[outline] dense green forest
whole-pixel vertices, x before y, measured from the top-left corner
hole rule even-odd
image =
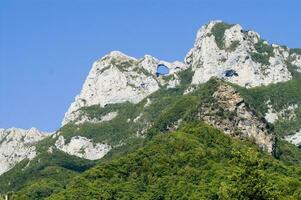
[[[218,199],[301,199],[301,166],[286,165],[282,162],[259,150],[257,146],[248,141],[243,141],[231,138],[218,130],[203,123],[196,122],[183,125],[179,130],[171,133],[157,136],[145,146],[123,157],[105,162],[85,172],[71,181],[66,188],[47,198],[52,200],[69,199],[85,199],[89,200],[100,199]],[[27,189],[16,195],[14,199],[39,199],[44,194]],[[40,182],[38,186],[43,188],[44,183]]]

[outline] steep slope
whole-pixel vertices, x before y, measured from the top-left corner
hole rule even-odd
[[[84,84],[79,96],[77,96],[74,103],[72,103],[63,120],[62,125],[64,125],[71,121],[76,120],[79,114],[76,112],[79,108],[94,105],[99,105],[103,107],[108,104],[113,104],[126,102],[137,103],[146,97],[159,89],[161,85],[167,84],[169,87],[173,87],[179,83],[177,76],[170,77],[170,79],[166,84],[163,79],[156,78],[156,69],[159,64],[163,64],[170,69],[169,75],[172,75],[179,71],[187,69],[185,64],[178,62],[170,63],[163,61],[161,61],[153,57],[147,55],[143,58],[138,60],[138,59],[128,56],[117,51],[114,51],[94,63],[92,68]]]
[[[67,199],[169,199],[289,199],[299,199],[301,195],[300,190],[301,185],[300,172],[301,168],[288,167],[265,154],[258,151],[255,146],[248,143],[232,139],[219,131],[207,125],[194,123],[186,125],[178,131],[157,137],[144,147],[124,157],[101,164],[73,180],[65,189],[49,198],[54,200]],[[35,199],[36,195],[23,190],[24,194],[17,194],[14,199]]]
[[[301,100],[300,96],[301,82],[301,49],[289,49],[289,47],[272,44],[272,45],[260,38],[259,34],[253,31],[245,31],[240,25],[228,24],[221,21],[213,21],[202,27],[198,32],[194,46],[187,55],[185,59],[186,63],[191,67],[194,73],[191,90],[194,84],[204,83],[214,76],[230,82],[240,86],[239,90],[252,106],[263,117],[270,123],[274,125],[275,131],[278,136],[285,136],[286,140],[296,145],[300,145],[301,118],[300,109]]]
[[[213,105],[209,105],[206,103],[199,108],[198,116],[206,122],[223,131],[227,134],[234,136],[232,137],[238,136],[242,138],[251,138],[259,146],[263,149],[270,153],[274,153],[275,149],[275,138],[270,132],[268,125],[264,120],[259,119],[255,112],[246,104],[244,100],[238,92],[232,87],[224,83],[220,83],[216,90],[212,96],[216,101]]]
[[[226,79],[226,80],[244,87],[251,87],[286,81],[290,80],[292,77],[287,67],[286,61],[289,55],[289,49],[276,45],[270,45],[265,41],[260,38],[259,34],[253,31],[245,31],[239,24],[235,25],[227,24],[221,21],[213,21],[202,27],[198,32],[194,46],[187,55],[185,59],[188,64],[192,66],[195,73],[193,77],[192,84],[197,84],[206,82],[213,76],[215,76]]]
[[[4,173],[15,166],[16,164],[20,162],[24,159],[28,159],[32,160],[36,155],[36,149],[35,145],[41,140],[45,138],[50,134],[44,133],[34,128],[27,130],[20,129],[14,128],[9,129],[0,129],[0,175]]]
[[[268,86],[264,86],[251,89],[248,89],[240,87],[237,88],[245,100],[254,108],[260,116],[265,117],[268,122],[273,125],[273,128],[276,135],[282,138],[285,138],[289,141],[299,146],[301,137],[299,133],[301,130],[301,92],[300,94],[301,86],[301,74],[295,71],[294,74],[295,74],[292,80],[282,83],[273,84]]]

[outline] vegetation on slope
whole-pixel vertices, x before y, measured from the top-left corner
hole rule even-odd
[[[285,164],[290,165],[301,165],[301,150],[296,146],[288,142],[283,140],[279,140],[278,142],[277,140],[277,147],[276,158],[284,162]]]
[[[91,119],[101,119],[101,117],[111,112],[116,112],[119,114],[112,120],[99,123],[85,123],[77,125],[73,123],[70,123],[60,129],[60,135],[64,136],[67,142],[74,136],[83,136],[91,139],[95,142],[105,142],[110,144],[113,146],[118,146],[121,142],[125,143],[135,137],[137,132],[141,132],[145,128],[154,123],[162,111],[181,98],[184,91],[187,88],[191,81],[192,75],[191,69],[187,69],[187,70],[177,73],[181,79],[181,83],[179,87],[167,89],[163,87],[159,90],[149,96],[138,104],[134,104],[128,102],[108,105],[102,108],[98,105],[80,108],[81,113]],[[138,118],[139,116],[139,120],[134,120]],[[150,101],[149,105],[146,104]]]
[[[68,155],[60,151],[55,151],[51,154],[45,153],[40,154],[34,159],[30,161],[28,160],[24,160],[18,164],[11,170],[2,175],[0,181],[0,190],[2,194],[8,193],[16,191],[28,186],[27,190],[31,192],[25,194],[32,199],[36,196],[42,198],[48,196],[52,193],[62,188],[75,176],[80,173],[94,166],[94,162],[78,158],[78,157]]]
[[[236,50],[236,49],[240,44],[241,43],[237,40],[236,40],[234,41],[233,41],[227,49],[227,51],[228,51],[232,52]]]
[[[212,26],[211,33],[214,35],[217,46],[221,49],[224,49],[225,47],[224,41],[224,37],[225,31],[233,26],[233,25],[222,22],[218,22],[220,23],[216,23],[213,27]],[[233,44],[236,45],[238,44]]]
[[[268,65],[270,64],[269,59],[274,56],[274,49],[271,45],[267,44],[264,40],[261,40],[254,45],[256,52],[252,52],[251,55],[252,60],[256,62],[261,63],[263,65]]]
[[[280,118],[274,125],[274,132],[279,136],[283,136],[288,135],[295,132],[301,128],[301,75],[298,73],[292,80],[285,82],[259,87],[248,89],[241,87],[237,87],[239,91],[246,101],[263,117],[268,111],[267,101],[277,113],[288,108],[289,106],[296,105],[298,106],[295,112],[295,118],[288,117]]]
[[[103,109],[119,108],[119,117],[108,122],[103,125],[87,123],[79,125],[70,124],[65,126],[60,130],[60,134],[68,139],[75,135],[80,135],[91,138],[95,141],[105,140],[117,144],[118,140],[122,141],[124,145],[118,145],[107,155],[103,158],[100,162],[121,156],[142,146],[145,142],[144,137],[137,137],[136,132],[139,128],[145,126],[146,123],[150,123],[154,126],[145,134],[149,140],[158,133],[168,131],[167,127],[182,118],[189,119],[193,115],[190,115],[202,101],[201,98],[206,99],[210,98],[215,90],[217,81],[213,80],[205,84],[192,94],[183,96],[182,94],[186,88],[182,87],[171,89],[162,89],[148,97],[151,101],[150,106],[144,107],[145,102],[135,105],[127,103],[120,105],[115,105],[109,106]],[[51,166],[60,166],[60,161],[65,162],[62,157],[46,153],[43,153],[34,160],[25,171],[21,170],[25,165],[19,165],[9,173],[1,178],[2,181],[10,182],[12,180],[16,182],[16,186],[11,185],[7,185],[7,188],[0,188],[1,194],[10,191],[24,191],[25,194],[37,194],[41,193],[46,194],[38,188],[34,187],[34,182],[39,180],[39,176],[29,177],[33,173],[39,174],[44,167]],[[51,137],[39,143],[38,148],[39,152],[47,152],[50,146],[54,144],[55,140]],[[182,86],[190,83],[190,71],[182,72]],[[137,123],[125,123],[131,114],[131,119],[139,115],[139,111],[143,116]],[[45,182],[44,187],[56,191],[55,185],[48,181],[48,187]],[[88,162],[90,168],[95,162]],[[46,178],[55,179],[51,174]],[[52,162],[48,162],[47,158],[51,158]],[[66,183],[70,180],[66,176]],[[95,114],[95,110],[92,110],[93,114]],[[101,109],[99,112],[104,113]]]
[[[256,146],[249,143],[233,139],[207,125],[193,123],[186,125],[178,131],[168,134],[156,136],[151,142],[144,147],[126,156],[99,165],[74,179],[65,189],[49,198],[54,200],[67,199],[179,199],[301,199],[300,189],[301,185],[301,167],[289,167],[258,150]],[[26,199],[26,196],[19,195],[15,199]]]
[[[290,50],[290,54],[295,54],[293,53],[300,55],[301,55],[301,49],[299,48],[293,48],[291,49]]]

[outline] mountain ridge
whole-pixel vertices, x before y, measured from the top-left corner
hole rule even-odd
[[[243,141],[248,140],[256,145],[262,151],[289,164],[301,163],[301,155],[299,151],[285,142],[284,138],[291,142],[300,141],[289,135],[300,132],[301,126],[301,95],[297,95],[301,88],[301,51],[277,45],[270,45],[260,38],[259,34],[253,31],[244,31],[240,25],[227,24],[221,21],[213,21],[199,30],[193,47],[186,56],[183,63],[178,61],[170,62],[163,61],[148,55],[138,59],[129,56],[117,51],[113,51],[94,62],[79,94],[69,108],[62,122],[62,127],[53,134],[38,141],[33,145],[35,155],[16,159],[0,178],[0,194],[10,191],[30,190],[41,191],[35,187],[40,180],[46,187],[46,196],[51,194],[66,186],[73,176],[81,173],[100,163],[123,156],[143,146],[155,137],[176,131],[187,123],[206,123],[217,129],[222,133]],[[58,176],[62,173],[68,174],[65,181]],[[158,71],[160,66],[167,69],[167,73]],[[290,127],[285,126],[286,122]]]
[[[195,73],[191,84],[194,85],[208,81],[211,77],[215,76],[245,87],[253,87],[287,81],[293,79],[285,60],[293,58],[291,62],[295,66],[301,71],[301,56],[286,47],[277,45],[270,45],[265,41],[261,39],[259,34],[253,31],[244,31],[240,25],[230,25],[219,20],[215,20],[204,26],[198,31],[194,46],[189,52],[184,59],[184,63],[177,61],[170,63],[159,60],[146,54],[142,59],[137,59],[114,50],[94,63],[90,72],[80,93],[67,111],[63,120],[62,125],[76,118],[76,111],[81,107],[99,104],[102,106],[112,103],[119,103],[128,100],[131,102],[137,103],[150,94],[158,90],[161,81],[154,79],[146,81],[145,85],[150,85],[152,89],[141,91],[136,91],[128,90],[129,86],[140,85],[132,77],[120,78],[124,75],[116,72],[111,72],[112,76],[110,80],[114,79],[114,75],[119,77],[118,81],[122,82],[123,85],[112,82],[110,86],[105,83],[107,77],[103,77],[102,73],[106,70],[110,69],[110,65],[113,64],[112,59],[117,58],[131,62],[136,61],[143,62],[137,67],[148,71],[148,77],[155,75],[156,68],[159,63],[165,64],[172,70],[175,68],[185,71],[190,65]],[[108,96],[108,92],[99,90],[99,87],[105,88],[116,96],[106,100],[99,97],[103,96]],[[119,97],[121,88],[135,98],[129,100],[129,97]],[[225,76],[225,72],[229,70],[234,70],[237,76]],[[175,76],[172,83],[173,88],[177,83],[177,80]],[[130,64],[128,63],[120,63],[119,69],[124,68],[123,64]],[[125,86],[125,81],[130,84]],[[138,80],[140,84],[144,81]],[[109,58],[109,62],[104,61]],[[100,77],[100,82],[97,78]]]

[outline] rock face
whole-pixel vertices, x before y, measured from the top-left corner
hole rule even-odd
[[[278,120],[280,119],[281,120],[285,119],[286,120],[295,120],[296,116],[296,109],[298,109],[298,105],[296,104],[294,104],[290,105],[283,109],[279,111],[278,112],[274,110],[272,106],[270,105],[270,101],[266,102],[266,103],[268,107],[268,111],[265,115],[265,118],[268,122],[273,124],[274,123]]]
[[[70,155],[73,155],[78,157],[87,159],[92,160],[96,160],[101,158],[104,156],[111,150],[111,146],[107,144],[103,143],[93,143],[92,140],[79,136],[72,137],[69,143],[66,142],[63,136],[59,136],[59,137],[55,144],[55,147],[60,150]]]
[[[298,131],[298,132],[292,135],[284,137],[286,138],[284,139],[291,143],[295,145],[300,147],[301,149],[301,130]]]
[[[75,102],[71,104],[63,120],[62,125],[75,120],[79,114],[77,110],[82,107],[94,105],[99,105],[102,107],[108,104],[120,103],[128,101],[134,103],[138,103],[147,96],[158,90],[160,86],[165,85],[168,87],[174,87],[179,83],[178,78],[175,73],[176,72],[186,69],[188,65],[178,62],[170,63],[163,61],[161,61],[153,57],[147,55],[143,58],[139,60],[116,51],[114,51],[94,63],[92,68],[87,78],[79,95],[75,98]],[[161,77],[156,77],[156,71],[158,64],[163,64],[169,68],[169,75],[174,75],[169,82],[165,82]]]
[[[274,152],[275,141],[273,135],[268,132],[268,126],[266,122],[258,118],[255,114],[244,101],[238,92],[232,87],[222,82],[218,87],[217,91],[213,93],[214,103],[207,103],[201,106],[198,114],[201,119],[215,127],[232,136],[242,138],[250,138],[260,147],[270,153]]]
[[[291,64],[295,65],[297,67],[297,71],[301,73],[301,51],[300,54],[295,53],[291,53]]]
[[[193,77],[192,84],[197,84],[206,82],[212,77],[218,77],[239,85],[246,87],[251,87],[286,81],[290,80],[292,77],[286,66],[286,60],[289,55],[288,49],[286,49],[276,45],[270,45],[265,41],[261,40],[258,33],[251,31],[244,31],[240,25],[229,25],[219,21],[211,21],[208,25],[204,26],[198,31],[196,40],[194,46],[187,55],[185,59],[186,63],[192,66],[192,68],[195,72]],[[228,73],[231,69],[236,73]]]
[[[34,128],[27,130],[20,129],[14,128],[9,129],[0,129],[0,175],[4,173],[13,167],[24,159],[33,159],[36,155],[36,148],[34,145],[39,141],[43,139],[49,135],[49,134],[41,132]]]
[[[106,114],[106,115],[100,117],[102,118],[98,120],[98,119],[88,117],[87,115],[82,115],[80,111],[77,111],[77,112],[79,116],[75,121],[75,124],[80,125],[78,124],[82,124],[86,122],[93,123],[99,123],[112,120],[112,118],[113,120],[116,116],[117,118],[118,112],[111,112]]]

